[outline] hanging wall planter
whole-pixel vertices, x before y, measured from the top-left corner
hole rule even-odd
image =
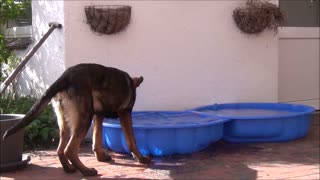
[[[265,29],[267,28],[272,30],[276,33],[278,32],[278,28],[283,21],[283,15],[280,10],[278,6],[269,2],[262,0],[247,0],[245,4],[245,6],[236,8],[233,12],[233,18],[237,26],[242,32],[250,34],[256,34],[260,33]]]
[[[116,33],[122,30],[129,24],[131,13],[131,8],[130,6],[118,5],[102,5],[100,6],[86,6],[85,8],[85,12],[87,20],[88,23],[93,31],[100,33],[107,34],[111,34]]]

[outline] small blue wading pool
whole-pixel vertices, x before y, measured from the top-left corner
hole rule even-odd
[[[315,109],[308,106],[295,104],[275,103],[231,103],[229,104],[216,104],[193,109],[194,112],[209,114],[231,119],[231,121],[227,122],[224,127],[224,140],[231,142],[277,142],[293,140],[305,136],[309,130],[311,118],[311,114]]]
[[[177,154],[186,154],[196,152],[208,147],[210,144],[219,140],[223,137],[223,128],[224,122],[228,121],[228,119],[211,115],[201,114],[190,112],[176,112],[154,111],[147,111],[143,112],[133,112],[132,115],[134,132],[138,149],[144,155],[152,155],[157,156]],[[121,128],[119,119],[105,119],[103,123],[103,146],[111,149],[112,150],[121,153],[129,153],[125,138]]]

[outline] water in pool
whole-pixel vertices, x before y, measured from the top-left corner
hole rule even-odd
[[[200,112],[212,114],[220,116],[237,117],[241,117],[260,116],[273,116],[292,115],[297,113],[292,111],[279,110],[261,109],[249,109],[242,108],[238,109],[222,109],[214,110],[206,109],[208,110],[203,110]]]
[[[176,112],[178,113],[156,112],[145,112],[141,113],[133,113],[132,117],[134,126],[152,127],[166,127],[173,126],[171,127],[183,125],[184,126],[197,126],[208,125],[219,122],[223,120],[222,118],[204,115],[193,113],[184,112],[182,113]],[[105,119],[104,122],[106,125],[109,124],[120,124],[120,121],[117,119]]]

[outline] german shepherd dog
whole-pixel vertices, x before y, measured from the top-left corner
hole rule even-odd
[[[40,99],[25,116],[23,119],[5,132],[3,139],[12,134],[25,127],[29,124],[41,113],[51,100],[56,114],[60,131],[60,139],[57,151],[58,156],[63,168],[67,172],[73,172],[78,168],[84,176],[94,176],[98,172],[93,168],[87,168],[80,160],[78,156],[80,145],[88,130],[93,118],[93,142],[92,149],[98,161],[110,161],[111,157],[104,150],[102,146],[102,125],[103,117],[115,118],[119,116],[121,126],[123,131],[130,151],[134,158],[141,163],[146,164],[150,162],[150,158],[142,156],[136,146],[132,125],[132,118],[131,114],[136,98],[136,88],[143,82],[143,77],[136,78],[132,78],[125,72],[117,69],[96,64],[80,64],[69,68],[49,87]]]

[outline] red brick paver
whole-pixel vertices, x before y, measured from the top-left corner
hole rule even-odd
[[[99,172],[99,175],[95,177],[83,177],[80,172],[70,174],[64,173],[59,162],[54,149],[33,152],[29,153],[32,158],[31,162],[26,168],[10,172],[2,173],[0,179],[67,179],[119,179],[123,178],[136,179],[309,179],[320,179],[319,174],[319,133],[320,129],[318,113],[316,115],[311,129],[306,137],[294,141],[282,143],[261,143],[239,144],[226,143],[221,141],[212,145],[204,151],[188,155],[179,155],[160,157],[153,157],[152,163],[148,166],[137,163],[128,155],[124,155],[111,152],[114,161],[110,163],[97,162],[94,157],[89,144],[84,144],[80,153],[80,158],[87,166],[96,168]]]

